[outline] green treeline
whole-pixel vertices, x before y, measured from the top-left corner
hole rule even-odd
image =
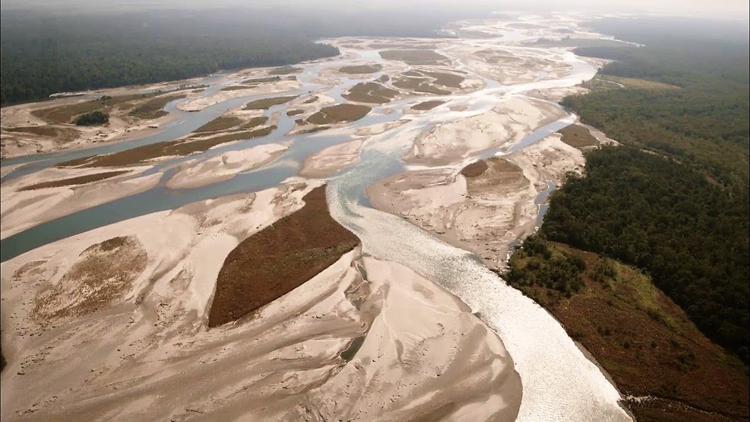
[[[748,118],[747,85],[743,87],[731,82],[717,91],[710,88],[711,81],[702,81],[699,86],[687,85],[677,90],[651,90],[619,89],[595,91],[585,96],[567,97],[562,104],[576,111],[585,123],[617,135],[612,137],[625,144],[636,145],[646,149],[675,156],[687,161],[690,166],[705,172],[725,186],[742,186],[748,175]]]
[[[613,257],[646,270],[660,288],[685,310],[698,327],[709,337],[737,353],[747,362],[748,286],[748,211],[746,202],[739,201],[707,180],[703,174],[691,170],[671,159],[645,153],[631,146],[605,148],[587,155],[586,177],[570,177],[561,191],[553,196],[542,229],[542,235],[546,238]]]
[[[336,48],[315,42],[319,39],[337,36],[435,36],[436,30],[452,20],[484,15],[487,11],[468,7],[458,12],[454,8],[434,7],[425,15],[422,5],[405,4],[397,9],[348,2],[345,8],[338,3],[300,2],[263,5],[253,1],[228,7],[208,4],[195,8],[168,9],[142,2],[125,8],[109,7],[108,2],[101,3],[67,1],[58,6],[52,4],[36,8],[29,6],[3,9],[0,19],[0,69],[2,76],[0,87],[0,103],[4,105],[47,98],[52,93],[174,80],[209,74],[224,69],[286,65],[339,54]]]
[[[9,12],[3,12],[2,19],[0,102],[4,105],[46,98],[53,93],[175,80],[213,73],[219,70],[257,66],[277,66],[339,54],[338,50],[331,46],[315,43],[303,35],[257,25],[252,21],[245,25],[240,22],[230,22],[224,25],[220,22],[204,23],[199,16],[171,16],[167,14],[98,16],[92,17],[65,15],[53,17]]]
[[[639,48],[608,47],[582,49],[579,53],[619,60],[604,67],[602,74],[654,80],[680,86],[677,90],[617,89],[599,89],[585,95],[567,98],[563,103],[580,115],[583,122],[593,125],[624,145],[619,147],[607,147],[588,153],[585,177],[571,176],[563,188],[554,194],[541,230],[541,236],[615,258],[636,266],[649,273],[657,286],[682,307],[693,321],[707,336],[748,361],[749,288],[748,217],[748,95],[747,42],[711,37],[702,39],[693,33],[668,32],[645,25],[618,21],[600,22],[597,29],[646,44]]]

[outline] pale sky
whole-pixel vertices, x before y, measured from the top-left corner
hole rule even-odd
[[[427,10],[480,8],[508,11],[542,10],[547,11],[573,11],[597,13],[629,13],[720,18],[728,18],[742,20],[748,20],[748,0],[607,0],[603,1],[589,0],[540,0],[534,1],[512,0],[0,0],[3,9],[45,8],[45,6],[63,10],[78,7],[89,9],[108,8],[113,7],[119,9],[132,10],[144,7],[188,7],[255,6],[278,7],[282,5],[293,5],[298,8],[365,9],[392,9],[403,8]]]

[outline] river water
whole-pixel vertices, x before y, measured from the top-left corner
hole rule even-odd
[[[359,236],[366,254],[405,265],[451,292],[470,306],[481,319],[499,335],[512,357],[523,382],[523,397],[519,418],[526,421],[559,420],[629,420],[628,414],[618,405],[619,394],[594,363],[587,359],[552,316],[486,268],[476,256],[448,245],[400,217],[381,212],[370,207],[364,191],[371,184],[405,170],[400,158],[416,136],[438,124],[474,116],[490,110],[503,97],[523,94],[533,90],[571,87],[594,76],[595,68],[570,53],[565,53],[562,60],[570,66],[570,73],[562,78],[542,79],[535,82],[504,86],[494,81],[485,81],[485,87],[475,92],[443,98],[449,103],[424,114],[411,116],[411,121],[366,140],[359,164],[329,181],[328,188],[329,207],[334,218]],[[294,121],[286,116],[287,104],[270,108],[265,114],[276,119],[278,128],[266,137],[212,149],[198,156],[201,160],[231,150],[238,150],[269,142],[289,142],[289,149],[276,163],[258,170],[242,174],[228,181],[194,189],[170,190],[163,185],[175,171],[175,166],[196,156],[184,157],[159,163],[149,172],[164,172],[160,185],[146,192],[87,209],[37,226],[1,240],[2,262],[45,244],[105,225],[157,211],[172,209],[195,201],[243,192],[252,192],[275,186],[296,174],[305,158],[329,146],[351,140],[348,135],[328,135],[324,132],[289,137]],[[167,106],[175,115],[174,121],[158,133],[138,140],[87,150],[4,161],[3,165],[24,164],[5,178],[19,177],[64,161],[94,154],[120,151],[137,146],[179,138],[226,112],[254,98],[244,97],[226,101],[195,113],[179,112],[174,102]],[[313,92],[323,93],[341,102],[341,93],[357,82],[343,77],[336,86],[324,87],[314,81],[327,68],[338,68],[350,60],[303,64],[298,78],[302,83],[302,89],[265,97]],[[516,144],[476,154],[476,158],[516,153],[573,122],[576,117],[571,115],[533,131]],[[391,103],[384,107],[375,107],[370,115],[350,126],[355,128],[399,120],[414,100]],[[230,83],[218,75],[205,80],[210,86],[207,95]],[[374,51],[363,51],[357,58],[375,62],[381,60]],[[536,201],[541,209],[554,184],[549,184]],[[449,110],[450,102],[459,102],[467,107],[461,111]]]
[[[514,361],[523,383],[523,398],[518,420],[529,421],[570,420],[630,420],[629,416],[619,405],[619,393],[605,377],[597,366],[586,358],[560,325],[549,313],[487,269],[478,257],[449,245],[402,218],[373,209],[363,199],[367,186],[402,171],[400,158],[411,143],[404,142],[423,130],[425,123],[418,120],[370,140],[362,154],[362,164],[333,179],[328,186],[329,206],[335,219],[358,235],[362,241],[364,253],[402,264],[445,288],[470,306],[479,317],[499,334]],[[583,62],[579,62],[568,77],[538,83],[488,89],[474,94],[477,98],[511,92],[517,94],[543,86],[547,88],[571,86],[595,75],[595,70]],[[500,151],[488,151],[478,156],[492,155],[500,152],[515,153],[573,122],[573,115],[535,130],[517,143]],[[456,117],[439,113],[430,117],[430,124]],[[545,199],[555,186],[550,182],[538,199]],[[485,111],[480,108],[465,112],[469,115]]]

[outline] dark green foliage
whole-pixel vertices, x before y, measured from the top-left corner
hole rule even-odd
[[[219,70],[255,66],[276,66],[338,54],[337,48],[316,43],[292,30],[284,31],[224,16],[220,19],[206,14],[182,12],[93,16],[60,14],[56,16],[8,11],[2,13],[2,48],[0,100],[3,105],[45,98],[52,93],[176,80],[215,72]]]
[[[748,210],[746,201],[738,200],[709,182],[704,176],[672,160],[646,153],[630,147],[614,147],[592,152],[587,158],[586,177],[569,179],[563,189],[554,194],[541,231],[547,238],[614,257],[644,269],[650,273],[657,285],[685,310],[698,327],[710,337],[737,353],[747,362],[748,286]]]
[[[695,169],[702,171],[722,185],[729,186],[741,186],[746,183],[748,175],[748,108],[747,93],[740,90],[728,92],[711,92],[690,88],[671,91],[655,91],[624,89],[596,91],[584,96],[566,98],[562,104],[578,112],[584,122],[603,130],[611,137],[623,143],[639,146],[662,153],[677,156]]]
[[[679,90],[644,90],[626,89],[604,90],[565,99],[563,104],[579,113],[583,121],[604,131],[618,141],[673,155],[721,184],[746,190],[748,178],[748,142],[750,102],[748,98],[748,52],[747,29],[724,22],[663,19],[606,20],[594,24],[595,29],[629,40],[644,43],[645,47],[610,47],[577,49],[578,54],[607,58],[615,61],[605,66],[601,72],[609,75],[652,80],[680,86]]]
[[[53,6],[38,9],[21,7],[4,9],[1,18],[1,64],[0,104],[4,105],[45,98],[52,93],[174,80],[208,74],[224,69],[286,65],[338,54],[338,49],[314,40],[342,35],[391,36],[434,36],[436,29],[453,20],[483,15],[487,11],[467,7],[457,13],[455,9],[434,7],[425,15],[422,5],[404,5],[396,10],[389,8],[373,8],[367,3],[348,2],[346,7],[322,7],[318,4],[299,2],[268,5],[234,4],[230,9],[220,5],[195,8],[168,9],[142,2],[125,8],[113,8],[107,2],[59,2],[63,11]]]
[[[681,86],[679,90],[608,89],[565,99],[565,105],[575,110],[585,122],[594,125],[626,146],[615,148],[606,148],[587,154],[586,177],[571,177],[563,188],[554,194],[541,231],[546,238],[614,257],[648,271],[659,287],[686,311],[692,320],[706,335],[748,361],[749,288],[748,215],[748,54],[746,37],[726,39],[707,33],[702,38],[690,32],[680,33],[659,27],[613,21],[598,24],[600,29],[613,28],[614,35],[644,43],[645,47],[583,49],[581,53],[620,60],[605,67],[603,73],[621,76],[651,79]]]
[[[109,115],[103,111],[97,110],[77,116],[73,121],[74,124],[80,126],[92,126],[103,125],[109,121]]]
[[[569,297],[580,290],[583,286],[581,275],[587,266],[580,257],[559,252],[553,253],[547,245],[546,241],[536,236],[531,236],[524,241],[522,248],[514,254],[510,264],[510,270],[503,276],[509,283],[523,291],[534,286],[539,286],[554,290],[565,296]]]

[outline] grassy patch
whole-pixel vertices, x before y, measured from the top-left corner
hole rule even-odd
[[[445,101],[437,100],[429,100],[431,101],[427,101],[421,102],[413,106],[412,109],[415,110],[421,111],[430,110],[436,107],[445,103]]]
[[[243,110],[265,110],[273,106],[283,104],[297,98],[297,96],[280,96],[282,97],[277,97],[261,99],[252,101],[246,104]]]
[[[272,76],[270,77],[252,78],[241,81],[242,84],[256,84],[272,82],[277,82],[281,80],[281,76]]]
[[[214,327],[239,319],[296,288],[329,266],[358,244],[358,238],[330,218],[326,202],[325,187],[318,187],[305,196],[303,208],[244,240],[227,256],[217,278],[216,290],[209,314],[209,326]]]
[[[162,117],[168,114],[167,112],[163,110],[167,103],[179,99],[185,98],[186,94],[177,94],[173,95],[170,95],[154,98],[136,106],[130,111],[129,115],[141,119],[148,120]]]
[[[656,287],[647,275],[628,265],[565,245],[532,237],[511,258],[507,281],[550,311],[563,325],[571,336],[585,346],[613,378],[623,393],[637,396],[650,395],[660,397],[664,400],[643,404],[631,403],[636,416],[644,420],[671,421],[675,408],[683,403],[731,418],[748,418],[748,382],[743,364],[705,337],[690,321],[684,312]],[[581,265],[562,265],[572,269],[564,276],[575,283],[554,281],[554,272],[560,272],[560,261],[577,260]],[[688,420],[703,420],[704,414],[687,408]],[[647,416],[661,414],[654,419]]]
[[[451,92],[440,88],[434,85],[431,78],[404,76],[400,76],[393,79],[392,84],[396,87],[420,93],[423,93],[435,95],[449,95]]]
[[[71,123],[75,117],[84,114],[93,112],[98,110],[106,112],[110,112],[115,107],[126,107],[132,102],[145,99],[154,95],[152,94],[131,94],[133,95],[111,96],[103,96],[97,99],[36,110],[31,111],[32,115],[52,124],[60,124]]]
[[[205,151],[215,146],[225,143],[256,138],[268,135],[274,130],[276,126],[270,126],[250,131],[244,131],[231,133],[198,140],[191,140],[187,139],[174,141],[151,144],[111,154],[89,157],[73,160],[59,164],[60,167],[73,166],[96,167],[129,166],[153,159],[166,156],[182,156],[197,152]]]
[[[382,66],[378,64],[367,64],[365,65],[360,65],[344,66],[339,69],[339,72],[349,74],[369,74],[377,72],[381,70]]]
[[[562,136],[562,142],[579,149],[586,149],[598,145],[596,138],[594,138],[586,127],[577,124],[568,126],[558,131]]]
[[[242,119],[235,117],[230,117],[220,116],[213,120],[200,127],[194,131],[195,133],[208,132],[212,132],[230,129],[243,123]]]
[[[80,135],[80,131],[73,128],[60,128],[48,126],[28,126],[26,127],[4,128],[3,127],[2,132],[19,133],[27,133],[39,136],[55,138],[55,141],[59,143],[64,143],[72,141]]]
[[[343,97],[351,101],[369,103],[381,104],[390,102],[394,98],[400,93],[395,90],[384,87],[384,86],[374,82],[363,82],[357,84],[350,89]]]
[[[450,64],[450,60],[446,57],[432,50],[426,49],[400,49],[398,50],[388,50],[380,51],[379,53],[382,58],[388,60],[395,60],[402,61],[410,65],[445,65]]]
[[[308,117],[307,122],[318,125],[324,125],[333,123],[348,122],[359,120],[369,113],[371,109],[369,106],[350,104],[337,104],[337,105],[326,107]]]
[[[462,76],[454,73],[441,72],[421,71],[421,73],[434,79],[434,84],[441,85],[446,87],[455,88],[460,88],[462,82],[466,79]]]
[[[231,85],[233,86],[229,86],[222,88],[221,87],[221,91],[233,91],[251,89],[252,87],[253,86],[237,85]]]
[[[71,123],[74,117],[81,114],[88,113],[98,110],[101,110],[105,105],[105,101],[95,100],[78,103],[31,111],[32,115],[41,119],[49,123],[60,124]]]
[[[18,190],[24,191],[47,188],[76,185],[80,185],[113,177],[130,172],[127,170],[120,171],[115,171],[92,174],[64,179],[59,179],[54,181],[44,182],[32,185],[26,186]]]
[[[277,68],[276,68],[269,71],[269,75],[287,75],[301,72],[302,70],[303,69],[297,67],[291,66],[285,66]]]

